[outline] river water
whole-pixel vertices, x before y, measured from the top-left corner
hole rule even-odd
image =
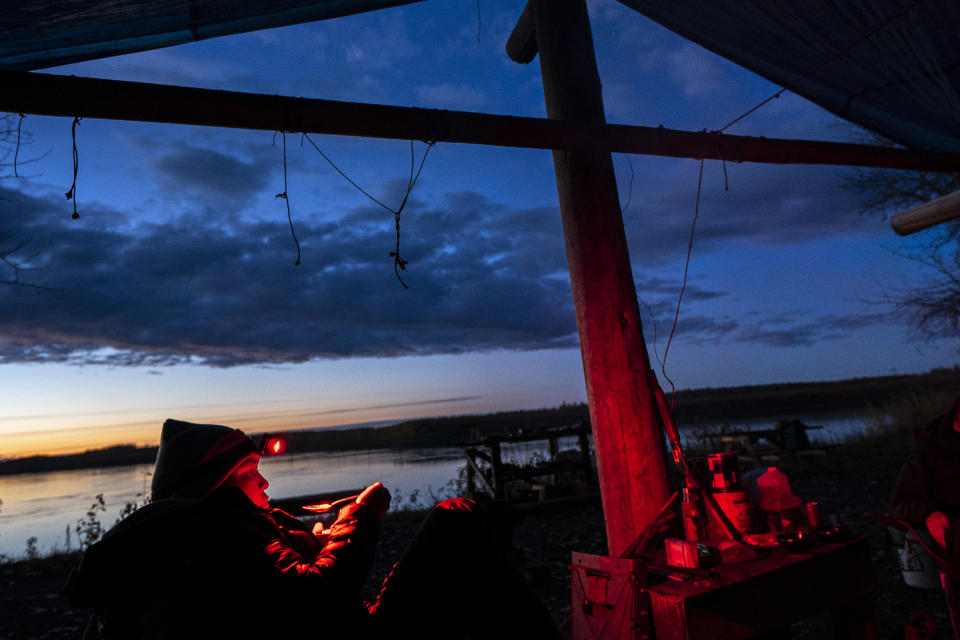
[[[149,492],[151,464],[133,466],[0,476],[0,554],[14,558],[24,556],[28,538],[36,537],[36,549],[40,554],[77,547],[76,524],[84,518],[98,494],[102,494],[107,510],[96,517],[106,527],[111,526],[127,502],[141,502],[144,491]],[[422,506],[428,505],[431,497],[448,497],[456,493],[455,483],[464,464],[464,454],[458,447],[396,450],[366,450],[343,452],[324,452],[263,458],[260,469],[270,483],[268,494],[274,499],[361,488],[379,479],[394,495],[394,504],[410,505],[412,497]],[[825,429],[810,432],[813,440],[835,441],[864,427],[863,413],[843,414],[810,414],[797,417],[809,425],[823,424]],[[522,464],[533,455],[545,453],[541,442],[504,448],[504,460]],[[733,428],[770,428],[774,420],[758,419],[729,426]],[[576,448],[576,439],[561,439],[561,448]],[[693,437],[693,430],[684,430],[684,438]]]
[[[96,517],[105,527],[111,526],[126,503],[141,502],[144,490],[149,492],[151,464],[133,466],[0,476],[0,553],[12,558],[24,555],[28,538],[37,537],[36,548],[42,554],[58,549],[76,548],[78,540],[75,531],[65,532],[82,520],[98,494],[102,494],[107,510]],[[408,504],[414,491],[419,492],[419,502],[426,500],[431,491],[442,498],[453,494],[452,482],[456,481],[465,456],[460,448],[435,448],[429,449],[352,451],[339,453],[314,453],[266,458],[261,461],[261,471],[270,483],[267,493],[273,499],[360,488],[378,479],[394,493],[395,503]]]

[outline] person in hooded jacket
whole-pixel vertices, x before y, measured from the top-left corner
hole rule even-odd
[[[960,396],[958,396],[947,413],[931,422],[919,436],[916,444],[903,465],[888,507],[888,516],[905,520],[919,530],[925,528],[940,547],[947,549],[949,558],[960,559],[960,481]]]
[[[465,499],[448,499],[434,508],[372,602],[363,601],[360,593],[372,564],[381,518],[389,509],[390,493],[378,482],[369,486],[351,503],[341,509],[331,528],[316,536],[311,527],[279,509],[270,508],[266,481],[257,469],[261,451],[242,431],[228,427],[168,420],[164,424],[152,482],[151,502],[117,524],[98,542],[89,547],[68,580],[65,592],[74,605],[94,609],[84,637],[88,640],[122,638],[358,638],[559,638],[543,604],[530,592],[509,560],[509,523],[492,509]]]

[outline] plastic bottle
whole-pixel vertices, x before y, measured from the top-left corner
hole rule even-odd
[[[771,531],[793,531],[799,529],[802,523],[802,502],[791,490],[788,478],[785,473],[774,467],[769,467],[767,471],[757,479],[760,507],[767,516],[767,522]]]

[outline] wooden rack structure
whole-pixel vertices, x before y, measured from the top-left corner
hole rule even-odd
[[[540,491],[539,499],[547,498],[546,484],[531,482],[539,478],[550,478],[555,485],[561,474],[575,473],[588,494],[597,490],[597,481],[590,451],[589,435],[592,429],[587,421],[575,425],[524,432],[491,435],[460,444],[466,454],[467,490],[469,495],[484,494],[493,499],[505,499],[517,497],[507,493],[508,485],[515,481],[526,481],[532,494]],[[545,463],[520,466],[503,462],[503,445],[533,442],[547,440],[549,458]],[[559,439],[573,436],[578,438],[579,459],[559,459]],[[486,470],[483,463],[490,467]]]
[[[719,439],[725,451],[736,451],[741,459],[747,459],[761,465],[778,461],[784,458],[795,459],[799,457],[823,456],[840,444],[811,443],[806,436],[806,431],[823,429],[823,425],[806,425],[796,420],[788,421],[781,421],[772,429],[737,430],[720,434]]]

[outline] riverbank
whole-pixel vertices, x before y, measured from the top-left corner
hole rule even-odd
[[[682,429],[716,426],[756,417],[790,418],[795,414],[842,411],[868,412],[870,408],[885,405],[893,398],[915,395],[955,394],[960,387],[960,366],[949,369],[937,369],[924,374],[858,378],[836,381],[680,390],[675,395],[675,416]],[[288,452],[343,451],[363,449],[449,447],[483,435],[566,426],[590,419],[586,404],[565,404],[555,408],[487,414],[428,418],[404,421],[390,426],[295,431],[284,433]],[[0,461],[0,475],[121,466],[150,463],[156,459],[156,447],[138,447],[123,445],[83,453],[54,456],[34,456]]]
[[[909,443],[909,433],[903,428],[839,447],[823,458],[784,463],[795,493],[805,500],[820,501],[824,514],[851,526],[856,535],[868,535],[878,587],[874,601],[882,639],[902,638],[902,628],[914,612],[925,611],[933,616],[941,637],[948,637],[950,629],[941,591],[907,588],[901,577],[895,551],[885,540],[878,525],[866,517],[864,513],[883,511]],[[606,553],[602,510],[598,504],[583,504],[558,510],[526,513],[514,534],[517,555],[558,625],[569,614],[569,564],[571,551]],[[70,608],[59,591],[77,556],[61,556],[40,561],[15,563],[0,566],[0,638],[15,640],[78,637],[87,613]],[[386,517],[374,568],[365,588],[372,593],[412,537],[423,513],[404,512]],[[832,636],[829,616],[819,616],[794,625],[792,638],[807,640]]]

